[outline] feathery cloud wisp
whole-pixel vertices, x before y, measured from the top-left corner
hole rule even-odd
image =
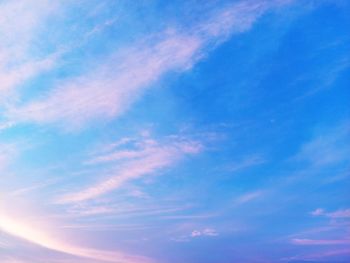
[[[328,240],[324,240],[306,239],[292,239],[292,243],[298,245],[346,245],[350,244],[350,240],[348,239],[344,239]]]
[[[7,118],[16,122],[53,123],[68,124],[71,129],[78,128],[94,119],[101,118],[110,119],[120,115],[153,83],[166,73],[175,70],[183,71],[189,68],[204,56],[208,48],[227,39],[230,35],[248,30],[259,16],[272,7],[280,5],[282,1],[242,1],[231,6],[212,16],[208,20],[193,26],[189,29],[181,33],[171,30],[161,33],[135,44],[131,47],[120,51],[113,55],[100,67],[92,71],[87,75],[70,79],[65,83],[54,90],[45,97],[20,106],[12,107],[7,113]]]
[[[24,0],[17,1],[7,1],[0,3],[0,33],[1,37],[0,50],[0,104],[8,99],[10,93],[20,84],[32,77],[52,68],[55,62],[56,56],[51,56],[41,58],[33,56],[32,52],[28,52],[40,29],[41,24],[54,10],[58,8],[58,4],[45,0],[36,0],[34,5],[32,1]]]
[[[311,215],[316,216],[323,216],[335,219],[338,218],[350,218],[350,209],[336,210],[338,211],[331,212],[327,212],[323,209],[319,208],[311,212]]]
[[[119,188],[128,181],[137,179],[157,172],[174,164],[184,156],[190,154],[195,154],[201,151],[202,147],[200,143],[193,141],[179,140],[171,141],[165,144],[161,144],[152,140],[151,145],[147,144],[140,149],[136,150],[120,151],[116,151],[108,155],[96,158],[90,161],[90,163],[109,162],[114,162],[124,158],[126,158],[125,163],[121,165],[118,162],[118,168],[114,176],[102,182],[81,191],[63,196],[58,199],[58,203],[67,203],[78,202],[92,199]]]
[[[260,197],[264,194],[264,192],[260,190],[256,190],[258,191],[249,192],[240,196],[235,200],[235,204],[241,205],[249,202],[255,200]]]

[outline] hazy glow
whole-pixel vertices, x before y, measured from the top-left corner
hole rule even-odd
[[[109,252],[79,247],[72,246],[67,244],[67,241],[60,241],[53,238],[54,233],[48,234],[47,231],[39,230],[39,226],[34,226],[17,220],[13,217],[8,217],[4,211],[1,211],[0,218],[0,229],[5,232],[12,235],[28,241],[38,245],[52,250],[69,254],[108,262],[124,262],[128,263],[145,262],[151,262],[149,259],[133,256],[124,255],[120,253]]]

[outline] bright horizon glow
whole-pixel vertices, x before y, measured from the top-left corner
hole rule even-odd
[[[52,238],[53,234],[49,235],[46,230],[39,230],[39,226],[29,225],[18,220],[14,217],[10,217],[3,211],[1,211],[0,220],[0,230],[1,230],[11,235],[15,236],[43,247],[55,251],[62,252],[68,254],[85,258],[89,258],[101,261],[108,262],[126,262],[128,263],[151,262],[149,259],[133,256],[124,255],[120,253],[116,253],[84,248],[76,246],[68,245],[66,241],[60,241],[56,239]]]

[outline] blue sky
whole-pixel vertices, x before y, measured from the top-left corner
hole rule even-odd
[[[6,263],[100,263],[107,262],[130,263],[335,262],[350,262],[350,173],[350,81],[350,6],[348,1],[265,0],[165,1],[150,0],[130,1],[94,0],[88,1],[0,0],[0,261]]]

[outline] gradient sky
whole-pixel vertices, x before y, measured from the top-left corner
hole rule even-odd
[[[350,262],[350,2],[346,0],[171,0],[85,0],[0,0],[0,263],[167,263]]]

